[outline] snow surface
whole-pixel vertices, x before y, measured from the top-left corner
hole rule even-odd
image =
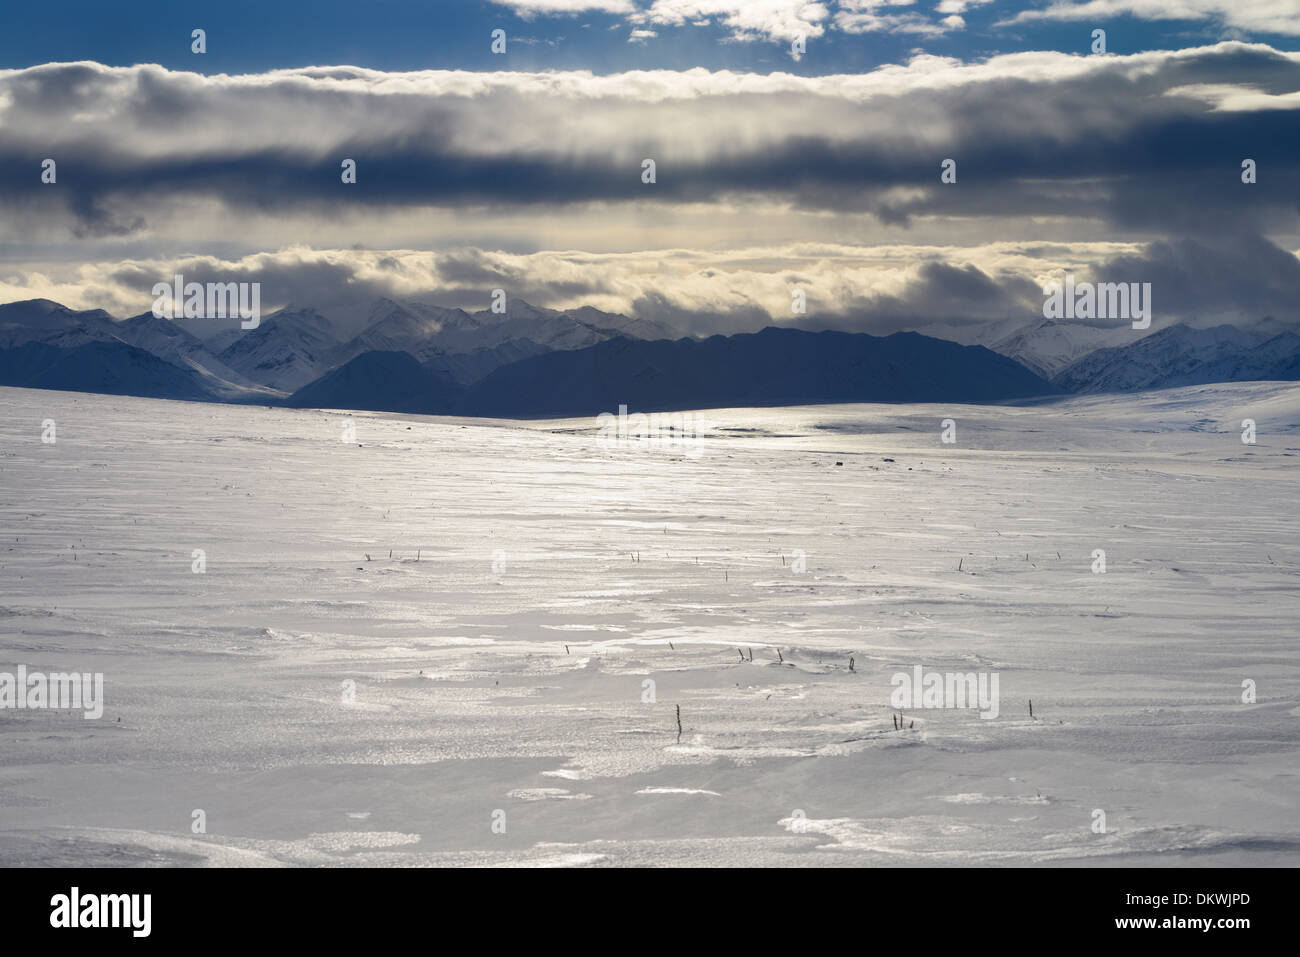
[[[0,865],[635,865],[1300,864],[1300,663],[1296,657],[1300,559],[1295,458],[1300,452],[1300,385],[1244,383],[1012,407],[853,405],[702,412],[699,446],[600,445],[595,420],[516,423],[370,413],[339,414],[0,388],[0,670],[103,671],[106,711],[99,721],[59,711],[0,711]],[[890,676],[919,664],[929,670],[998,672],[1002,713],[993,721],[966,710],[909,710],[907,730],[894,731]],[[957,421],[957,445],[939,443],[943,418]],[[1257,420],[1258,445],[1239,440],[1244,417]],[[39,441],[45,418],[57,421],[57,444]],[[1258,703],[1240,702],[1244,679],[1257,682]],[[192,573],[192,549],[206,550],[206,574]],[[1090,572],[1096,548],[1107,550],[1107,573]],[[1093,809],[1106,811],[1107,833],[1092,833]],[[206,812],[206,834],[191,832],[194,810]]]

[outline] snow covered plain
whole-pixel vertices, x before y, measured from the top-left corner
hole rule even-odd
[[[1010,408],[866,405],[700,412],[706,436],[694,447],[599,446],[595,420],[522,423],[266,409],[0,388],[0,669],[104,672],[106,712],[99,721],[62,711],[0,711],[0,864],[537,865],[1300,864],[1300,527],[1297,516],[1300,385],[1248,383]],[[983,721],[974,710],[909,710],[907,731],[894,731],[890,676],[914,668],[1000,674],[1000,717]],[[1258,444],[1240,442],[1241,419],[1258,421]],[[957,444],[940,444],[942,418],[957,420]],[[56,420],[57,443],[41,443],[41,420]],[[1258,703],[1242,704],[1243,680],[1257,682]],[[1097,548],[1106,549],[1107,573],[1091,572]],[[192,572],[193,549],[206,552],[206,573]],[[1106,812],[1106,834],[1093,833],[1094,808]],[[196,809],[205,812],[206,834],[191,832]],[[355,421],[356,442],[340,441],[346,419]]]

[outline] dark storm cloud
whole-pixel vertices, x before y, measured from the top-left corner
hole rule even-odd
[[[1110,257],[1094,264],[1064,265],[1063,270],[1073,272],[1079,280],[1119,283],[1150,283],[1154,306],[1164,321],[1183,321],[1198,325],[1248,322],[1269,317],[1300,327],[1300,258],[1261,236],[1239,232],[1210,239],[1183,239],[1152,242],[1131,253]],[[912,328],[936,321],[957,325],[999,316],[1040,317],[1044,296],[1042,287],[1020,275],[994,275],[974,265],[936,262],[923,265],[900,294],[852,299],[816,316],[816,322],[834,328],[873,332]],[[1127,325],[1128,319],[1075,320],[1099,327]]]
[[[906,223],[919,216],[1040,217],[1098,220],[1134,230],[1219,231],[1225,223],[1253,232],[1295,226],[1300,150],[1300,57],[1235,42],[1191,51],[1084,58],[1051,53],[1010,55],[972,66],[928,57],[860,76],[801,78],[687,71],[595,77],[584,74],[385,74],[346,68],[277,72],[254,77],[207,77],[150,67],[116,68],[70,63],[0,73],[0,118],[9,134],[0,141],[0,203],[11,216],[35,216],[40,160],[52,156],[60,165],[56,201],[84,235],[121,235],[143,229],[156,213],[178,199],[196,199],[311,221],[338,215],[340,209],[519,207],[631,201],[658,203],[774,201],[807,210],[862,211],[888,223]],[[1260,164],[1259,183],[1243,187],[1239,164],[1248,157]],[[939,183],[940,162],[957,160],[957,184]],[[344,157],[358,163],[357,185],[339,182]],[[655,184],[640,181],[644,157],[657,162]]]
[[[1110,282],[1150,282],[1159,293],[1160,308],[1176,315],[1189,317],[1225,315],[1296,320],[1300,294],[1300,259],[1262,237],[1245,234],[1221,236],[1213,242],[1184,239],[1150,243],[1141,254],[1115,257],[1097,270]]]

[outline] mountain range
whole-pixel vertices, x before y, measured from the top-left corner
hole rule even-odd
[[[271,401],[278,393],[247,378],[225,364],[180,323],[155,317],[151,312],[120,320],[101,310],[75,311],[48,300],[30,300],[0,305],[0,352],[7,352],[33,343],[71,352],[89,344],[111,345],[115,348],[86,350],[66,357],[65,371],[59,374],[65,385],[43,387],[156,396],[164,396],[174,390],[176,397],[203,398],[227,401]],[[35,381],[47,381],[52,372],[35,366],[24,369],[8,356],[3,384],[36,386]],[[102,374],[87,379],[83,387],[66,370],[93,356]],[[60,362],[55,354],[31,350],[26,355],[51,362]],[[133,354],[132,349],[159,361],[161,365]],[[109,382],[117,383],[112,389],[99,387]],[[114,371],[114,363],[123,367]]]
[[[291,305],[265,317],[254,330],[229,329],[200,338],[178,321],[143,314],[120,320],[101,310],[76,311],[45,299],[0,304],[0,385],[233,402],[509,417],[587,415],[627,405],[636,411],[863,401],[997,402],[1068,392],[1111,392],[1249,379],[1300,379],[1300,336],[1281,323],[1266,319],[1248,328],[1170,326],[1148,333],[1049,320],[989,331],[987,345],[966,345],[909,332],[884,336],[771,327],[760,332],[702,338],[679,337],[665,325],[585,307],[554,311],[512,299],[502,312],[464,310],[385,298],[372,302],[357,335],[338,337],[334,323],[312,307]]]
[[[981,346],[967,346],[906,331],[879,338],[866,334],[769,327],[759,332],[695,339],[643,341],[618,338],[581,350],[551,352],[499,368],[469,388],[457,408],[462,414],[504,417],[565,417],[617,410],[621,403],[634,410],[683,410],[700,408],[795,405],[844,402],[994,402],[1053,394],[1057,389],[1024,367]]]
[[[1018,362],[1037,374],[1050,380],[1070,364],[1099,349],[1110,347],[1122,348],[1135,342],[1146,333],[1136,332],[1127,324],[1121,327],[1102,328],[1069,321],[1045,319],[1026,325],[1020,325],[1007,332],[999,331],[1002,326],[994,327],[990,336],[981,342],[989,348]]]
[[[1300,336],[1274,322],[1265,322],[1247,329],[1226,325],[1200,329],[1178,324],[1155,332],[1127,346],[1103,348],[1084,355],[1052,375],[1052,381],[1067,392],[1121,392],[1232,381],[1300,379]]]
[[[181,369],[205,397],[226,401],[276,402],[362,354],[375,351],[404,351],[463,387],[503,365],[552,350],[581,348],[613,337],[658,338],[671,334],[665,326],[584,307],[570,311],[541,309],[516,299],[500,314],[487,310],[474,313],[382,298],[373,305],[361,334],[340,342],[330,321],[313,308],[288,306],[268,316],[253,330],[228,329],[202,340],[179,321],[157,318],[150,312],[119,321],[102,310],[75,311],[48,300],[30,300],[0,305],[0,351],[35,342],[66,349],[92,342],[116,342],[139,349]],[[152,377],[140,387],[153,394]]]

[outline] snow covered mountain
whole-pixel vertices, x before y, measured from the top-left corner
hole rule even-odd
[[[509,301],[505,314],[494,314],[489,309],[474,313],[473,317],[481,323],[481,337],[475,345],[479,348],[489,347],[516,340],[529,340],[550,350],[566,350],[584,348],[619,335],[637,339],[673,338],[671,331],[661,324],[603,312],[592,307],[582,307],[568,312],[535,307],[520,299]],[[455,347],[456,343],[448,341],[447,346]]]
[[[10,349],[32,341],[67,347],[112,338],[113,317],[102,310],[76,311],[46,299],[35,299],[0,304],[0,349]]]
[[[383,299],[373,303],[363,332],[340,344],[330,319],[311,308],[287,307],[263,319],[258,328],[219,334],[204,343],[183,323],[145,313],[121,321],[101,310],[78,311],[40,299],[0,305],[0,362],[7,383],[143,395],[275,403],[290,394],[311,405],[379,409],[448,408],[453,394],[465,414],[520,415],[564,414],[623,402],[668,409],[730,404],[887,400],[964,396],[969,402],[1042,393],[1047,383],[1065,392],[1118,392],[1246,380],[1300,380],[1300,331],[1268,318],[1245,328],[1172,326],[1144,335],[1126,326],[1106,330],[1069,322],[1043,321],[1015,330],[989,329],[992,353],[1010,366],[984,371],[1009,387],[1003,395],[966,387],[974,353],[959,361],[941,349],[984,349],[911,333],[899,338],[839,334],[852,357],[825,354],[817,334],[784,329],[794,337],[780,340],[777,330],[738,336],[675,340],[665,326],[585,307],[555,311],[513,299],[502,314]],[[918,364],[904,344],[928,343],[933,354]],[[184,373],[178,378],[142,358],[141,353]],[[315,391],[303,391],[347,367],[347,373]],[[949,370],[952,388],[932,375],[935,367]],[[352,367],[353,361],[373,353],[387,354]],[[130,348],[82,349],[106,343]],[[408,355],[413,362],[397,364],[395,353]],[[366,370],[375,375],[367,395]],[[866,341],[889,344],[867,349]],[[218,356],[209,347],[225,343]]]
[[[119,321],[102,310],[75,311],[48,300],[30,300],[0,305],[0,349],[12,349],[32,342],[64,349],[73,349],[89,343],[121,343],[150,354],[194,376],[201,390],[211,397],[234,401],[274,398],[275,394],[261,387],[224,363],[179,322],[156,317],[150,312]],[[107,376],[129,395],[131,370],[139,371],[141,367],[119,350],[101,350],[95,353],[101,363],[124,361],[128,368],[121,369],[121,377]],[[153,388],[137,394],[159,395]],[[184,397],[193,398],[192,391],[186,388]],[[97,374],[96,382],[105,377]]]
[[[274,394],[261,387],[257,381],[247,377],[212,353],[202,341],[185,329],[180,322],[156,317],[150,312],[113,323],[112,331],[116,338],[150,353],[183,369],[192,370],[199,376],[205,387],[214,397],[237,401],[275,398]]]
[[[288,306],[262,319],[255,330],[230,329],[202,340],[178,321],[157,318],[150,312],[119,321],[103,310],[76,311],[49,300],[31,300],[0,305],[0,349],[10,349],[34,342],[68,350],[93,342],[120,342],[146,352],[197,377],[198,388],[209,397],[227,401],[273,401],[296,391],[369,352],[405,352],[434,374],[461,385],[471,384],[502,366],[551,351],[584,348],[614,337],[663,338],[672,332],[660,324],[582,307],[568,312],[539,308],[517,299],[509,303],[504,315],[485,310],[473,313],[428,304],[381,299],[371,306],[363,332],[341,343],[330,320],[315,309]],[[125,353],[108,351],[98,357],[100,362],[125,361]],[[129,369],[113,380],[129,392]],[[147,387],[147,395],[161,394],[155,386]],[[185,397],[193,397],[194,389],[184,388]]]
[[[661,322],[654,320],[628,317],[622,314],[610,313],[588,306],[584,306],[565,311],[573,318],[591,327],[614,332],[627,337],[646,340],[673,339],[680,337],[680,332]]]
[[[568,312],[537,307],[519,299],[509,301],[505,312],[499,314],[487,309],[472,313],[420,303],[381,299],[372,307],[366,329],[331,353],[330,364],[337,367],[364,353],[374,351],[405,351],[426,365],[446,373],[462,384],[469,384],[503,365],[550,351],[581,349],[620,335],[644,339],[671,337],[671,330],[659,323],[608,313],[586,306]]]
[[[513,339],[493,347],[480,349],[470,353],[434,354],[423,364],[428,368],[462,385],[472,384],[499,368],[521,360],[553,351],[529,339]]]
[[[992,350],[1015,360],[1039,375],[1049,379],[1066,367],[1088,354],[1102,348],[1126,346],[1149,333],[1135,330],[1129,325],[1112,328],[1099,328],[1074,322],[1046,319],[984,343]]]
[[[1270,322],[1248,329],[1225,325],[1202,329],[1179,324],[1162,329],[1130,345],[1097,350],[1071,363],[1051,378],[1055,385],[1067,391],[1090,393],[1131,391],[1234,381],[1300,379],[1300,336],[1289,330],[1278,332],[1280,324]]]
[[[324,374],[335,365],[331,358],[340,344],[333,334],[329,320],[313,309],[288,306],[262,319],[257,328],[248,331],[238,330],[217,358],[250,380],[283,392],[293,392]]]
[[[361,333],[339,346],[330,356],[331,365],[338,367],[367,352],[406,352],[422,360],[424,353],[437,353],[437,340],[470,340],[480,324],[462,309],[449,309],[422,303],[403,302],[382,298],[371,307],[365,329]]]

